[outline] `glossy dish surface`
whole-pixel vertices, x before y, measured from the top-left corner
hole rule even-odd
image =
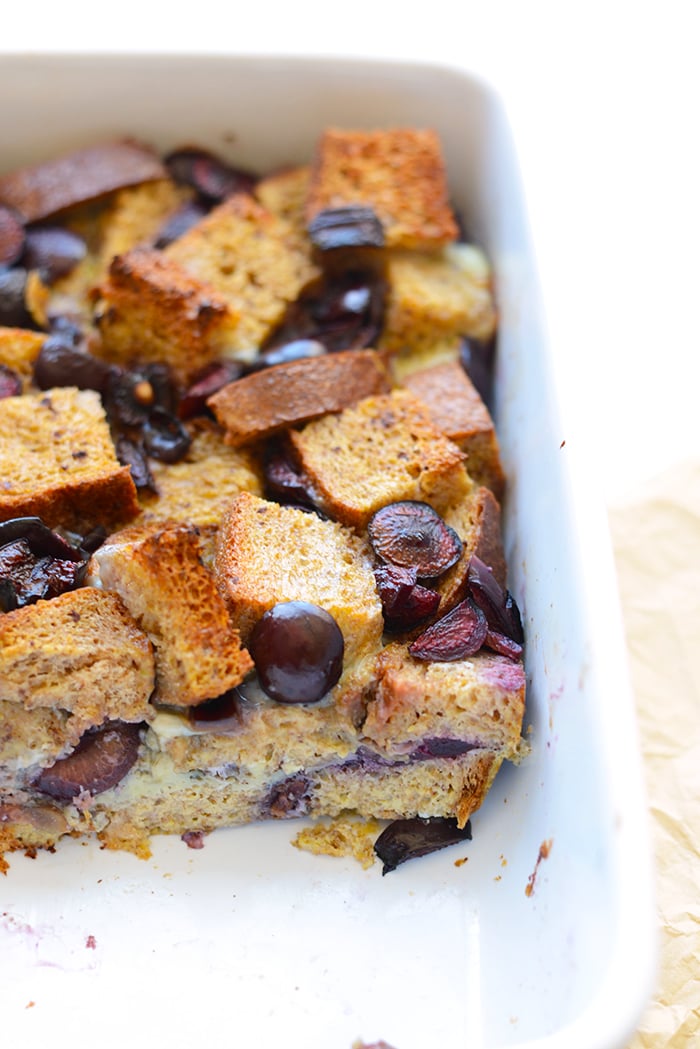
[[[420,1049],[427,1045],[569,1049],[623,1046],[644,1003],[650,969],[649,866],[634,723],[608,538],[593,499],[578,486],[559,417],[527,219],[505,117],[495,91],[462,72],[419,65],[291,59],[144,55],[19,58],[2,63],[0,93],[13,101],[2,114],[5,169],[126,132],[165,149],[192,140],[247,166],[262,169],[305,159],[323,126],[434,126],[444,143],[454,203],[495,266],[500,317],[496,418],[509,487],[504,509],[510,584],[526,623],[529,701],[526,719],[532,751],[520,767],[503,769],[473,824],[473,841],[404,866],[385,880],[351,862],[310,856],[290,847],[290,824],[258,825],[216,833],[195,853],[176,840],[157,839],[151,862],[68,841],[53,855],[14,859],[2,886],[0,941],[9,1030],[29,1033],[29,1045],[50,1034],[57,1018],[103,1027],[108,1009],[112,1043],[129,1036],[131,1022],[113,1003],[128,998],[132,1015],[147,1009],[153,1034],[177,1047],[221,1032],[234,1015],[237,1029],[255,1029],[257,1046],[349,1049],[355,1039],[384,1040],[397,1049]]]

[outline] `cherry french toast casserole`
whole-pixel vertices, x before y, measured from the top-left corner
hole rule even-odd
[[[94,836],[104,846],[148,856],[152,834],[176,834],[195,849],[217,828],[261,820],[307,817],[294,844],[321,853],[352,854],[368,865],[377,855],[388,872],[407,859],[470,837],[470,816],[481,804],[503,762],[520,760],[525,696],[522,617],[507,586],[500,514],[506,483],[491,412],[491,379],[497,320],[489,261],[468,238],[452,208],[441,143],[431,129],[396,127],[373,130],[327,128],[306,164],[260,173],[234,167],[220,154],[189,144],[162,156],[141,141],[106,141],[0,176],[0,854],[54,847],[63,836]]]

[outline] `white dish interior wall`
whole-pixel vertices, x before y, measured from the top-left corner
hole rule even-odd
[[[386,878],[355,863],[310,856],[291,847],[292,822],[217,832],[195,853],[178,840],[158,839],[150,862],[70,841],[32,861],[18,855],[0,886],[0,944],[5,1028],[32,1045],[73,1023],[101,1032],[102,1045],[133,1043],[178,1046],[253,1030],[257,1049],[349,1049],[355,1039],[384,1039],[396,1048],[549,1046],[571,1049],[622,1045],[643,1003],[650,971],[648,867],[636,742],[607,536],[600,520],[574,486],[555,394],[518,171],[499,96],[463,72],[417,65],[273,58],[106,56],[5,57],[0,67],[3,169],[126,133],[165,148],[196,142],[257,169],[307,160],[322,127],[409,124],[435,127],[443,139],[455,203],[495,264],[501,318],[497,418],[510,487],[505,511],[511,586],[526,623],[529,699],[526,723],[533,750],[521,767],[503,769],[483,809],[472,819],[473,842],[404,866]],[[545,842],[552,843],[548,858],[537,859]]]

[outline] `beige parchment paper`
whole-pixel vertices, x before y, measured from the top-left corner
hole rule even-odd
[[[690,1049],[700,1045],[700,461],[679,465],[651,481],[622,504],[608,508],[639,719],[655,857],[659,950],[659,970],[656,990],[628,1049]]]

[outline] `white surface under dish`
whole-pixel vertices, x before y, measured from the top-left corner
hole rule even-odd
[[[482,810],[472,819],[473,842],[403,866],[387,877],[344,861],[309,856],[290,847],[296,823],[260,825],[214,833],[199,852],[177,840],[158,839],[151,862],[70,841],[32,861],[17,855],[0,886],[0,964],[4,1031],[32,1047],[74,1028],[98,1032],[101,1045],[187,1045],[254,1032],[255,1049],[349,1049],[355,1039],[385,1040],[397,1049],[622,1049],[650,989],[653,956],[650,858],[637,740],[607,527],[569,444],[557,406],[552,349],[548,343],[526,213],[505,117],[496,91],[462,71],[414,63],[239,56],[5,55],[0,68],[3,170],[121,134],[140,137],[162,148],[197,142],[258,170],[307,160],[323,126],[432,125],[443,139],[455,205],[494,263],[500,311],[497,420],[509,485],[505,512],[510,584],[523,613],[527,636],[529,756],[519,768],[504,768]]]

